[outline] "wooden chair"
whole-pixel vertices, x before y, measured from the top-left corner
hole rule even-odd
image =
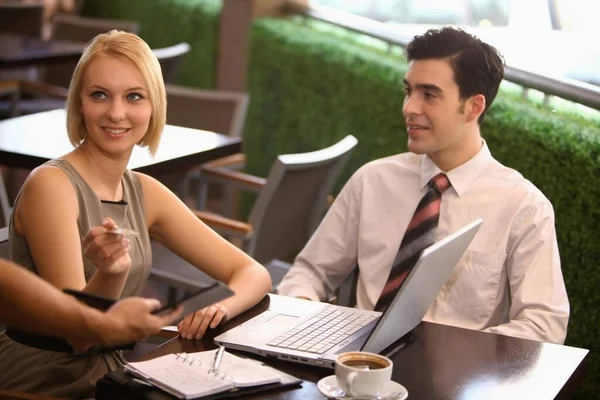
[[[167,122],[173,125],[215,132],[234,137],[242,137],[249,101],[249,95],[244,92],[238,92],[203,89],[168,84],[166,86],[168,107],[167,108]],[[184,177],[174,177],[174,182],[166,182],[169,178],[165,177],[163,181],[177,192],[182,199],[190,194],[191,183],[198,180],[200,164],[188,170]]]
[[[205,165],[201,168],[200,183],[204,192],[210,182],[214,182],[256,192],[258,196],[252,208],[248,221],[239,221],[201,210],[193,210],[196,216],[225,237],[239,239],[245,252],[267,267],[271,275],[274,290],[287,270],[287,264],[277,261],[294,255],[301,250],[319,224],[328,206],[327,198],[357,143],[356,137],[349,135],[336,144],[321,150],[305,153],[281,155],[277,157],[266,179],[218,167]],[[161,260],[161,264],[153,263],[153,273],[162,270],[174,275],[197,281],[204,279],[195,268],[163,247],[154,244],[153,249],[156,258]],[[204,196],[200,201],[200,206],[205,201]]]
[[[249,100],[249,94],[242,92],[237,92],[203,89],[167,84],[166,88],[168,105],[167,112],[167,120],[169,124],[220,133],[233,137],[241,137],[245,121]]]

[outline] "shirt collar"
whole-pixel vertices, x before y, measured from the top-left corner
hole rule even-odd
[[[459,197],[466,192],[472,183],[480,174],[492,158],[490,151],[485,141],[482,139],[482,146],[478,153],[468,161],[446,173],[447,176],[452,186]],[[443,172],[428,156],[423,155],[421,160],[420,179],[421,188],[424,189],[432,178],[438,174]]]

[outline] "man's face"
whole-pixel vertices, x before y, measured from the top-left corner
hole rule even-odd
[[[406,95],[403,108],[408,137],[408,148],[412,153],[429,155],[435,162],[436,158],[447,159],[461,158],[459,154],[469,136],[468,123],[473,121],[467,116],[469,102],[461,102],[459,96],[459,88],[454,79],[454,73],[448,61],[444,59],[411,60],[404,80]]]

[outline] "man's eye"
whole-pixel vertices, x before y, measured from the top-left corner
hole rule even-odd
[[[411,89],[405,87],[404,90],[407,95],[410,95],[411,91]]]
[[[101,91],[96,91],[91,94],[91,97],[97,100],[102,100],[106,98],[107,97],[105,93]]]
[[[133,101],[137,101],[143,99],[143,96],[141,94],[137,93],[131,93],[127,95],[128,100]]]
[[[435,95],[431,93],[425,92],[424,95],[425,98],[430,99],[434,99],[436,96]]]

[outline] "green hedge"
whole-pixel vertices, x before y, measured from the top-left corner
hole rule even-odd
[[[277,154],[312,150],[329,145],[350,133],[359,138],[359,143],[338,185],[337,190],[359,166],[370,160],[406,150],[406,136],[402,113],[403,94],[401,81],[407,66],[400,55],[392,55],[353,40],[351,35],[338,35],[290,20],[263,19],[255,22],[252,33],[251,63],[249,75],[250,105],[244,137],[244,150],[248,157],[248,171],[264,177]],[[566,344],[590,349],[588,377],[578,396],[582,398],[600,398],[600,363],[598,337],[600,337],[600,273],[596,265],[600,259],[600,240],[597,236],[600,219],[600,210],[595,207],[600,194],[600,128],[598,124],[572,115],[554,113],[507,94],[500,94],[490,111],[483,126],[483,134],[496,158],[503,163],[518,170],[540,188],[553,203],[564,275],[571,304],[571,316]],[[163,0],[150,11],[143,8],[141,0],[113,0],[111,10],[89,11],[105,17],[136,18],[142,23],[142,36],[153,44],[152,40],[175,41],[184,31],[194,47],[193,65],[188,65],[179,82],[194,86],[213,87],[208,65],[215,62],[214,46],[216,42],[218,6],[212,1]],[[185,24],[202,20],[209,24],[197,32]],[[190,15],[191,7],[198,15]],[[199,68],[199,74],[191,73]]]
[[[137,20],[141,25],[140,36],[153,48],[170,46],[184,41],[190,44],[192,51],[187,55],[177,78],[176,83],[207,88],[214,87],[216,68],[215,62],[217,54],[218,36],[218,30],[221,6],[221,0],[86,0],[83,11],[84,15],[110,19]]]

